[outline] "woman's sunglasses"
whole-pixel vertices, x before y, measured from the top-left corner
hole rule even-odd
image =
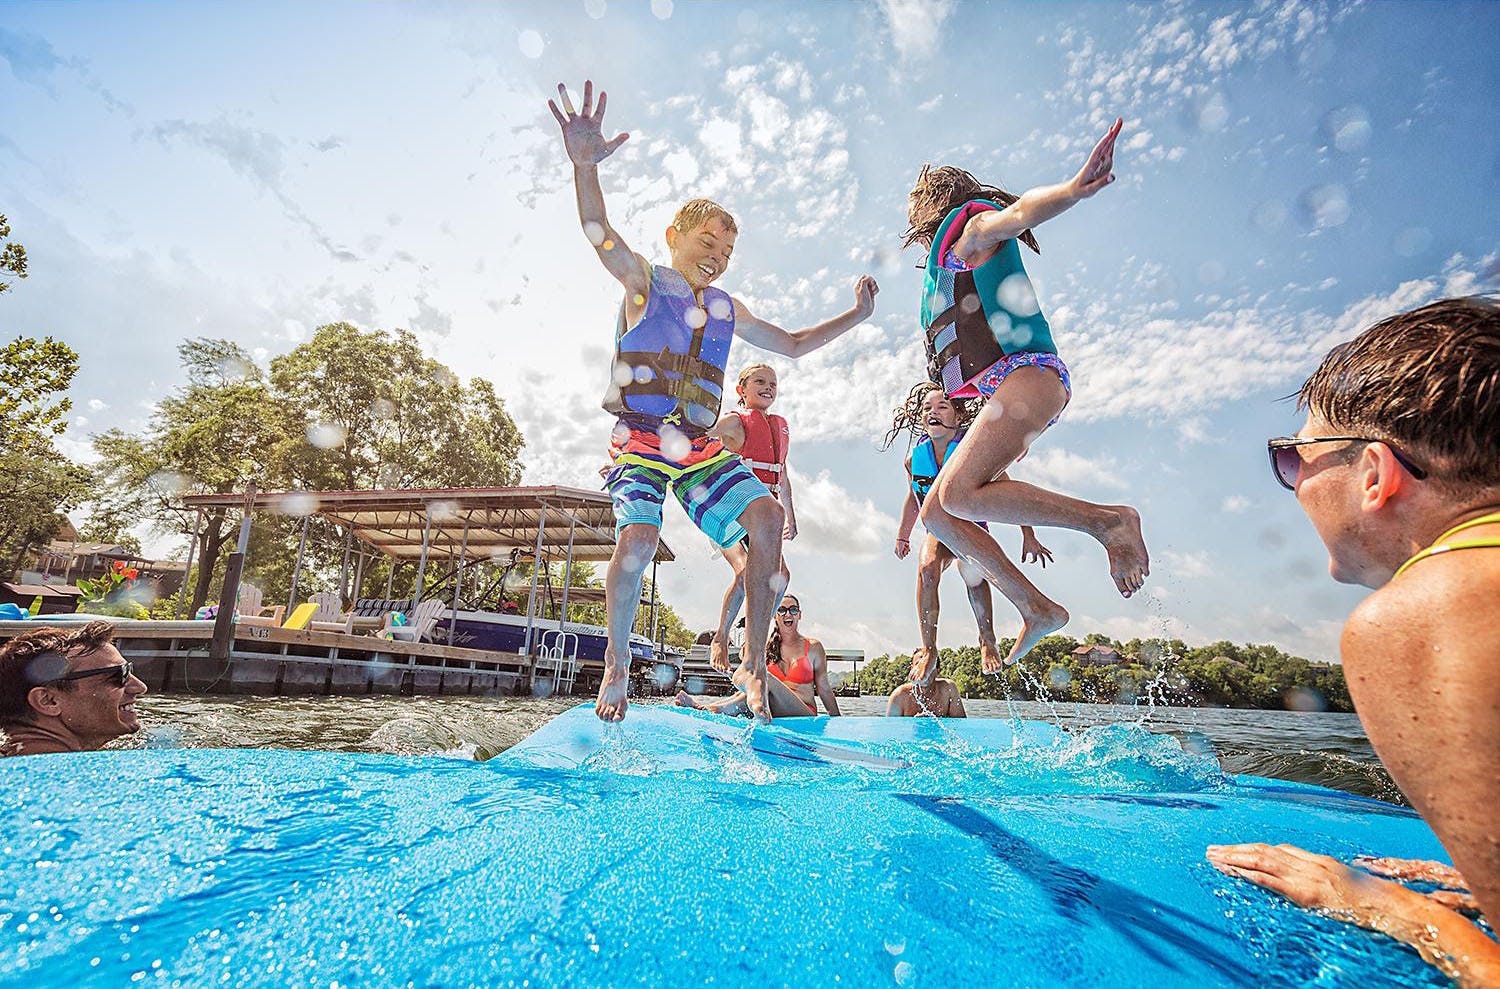
[[[800,616],[800,608],[796,606],[781,606],[776,609],[776,615],[781,615]]]
[[[1386,441],[1373,438],[1349,436],[1319,436],[1315,437],[1286,437],[1274,438],[1267,441],[1267,449],[1273,472],[1278,482],[1287,490],[1294,491],[1302,464],[1302,457],[1296,448],[1317,443],[1336,442],[1385,443],[1398,463],[1419,480],[1427,478],[1427,472]]]

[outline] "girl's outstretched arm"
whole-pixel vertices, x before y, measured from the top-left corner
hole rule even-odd
[[[606,140],[602,131],[602,122],[608,95],[601,89],[597,105],[593,103],[592,81],[586,81],[581,112],[575,110],[564,84],[557,84],[563,110],[550,98],[547,105],[561,128],[566,151],[573,165],[577,204],[581,226],[606,269],[631,293],[644,297],[650,285],[645,262],[629,248],[608,220],[598,173],[598,163],[610,155],[629,138],[628,132]]]
[[[908,485],[905,501],[896,539],[894,552],[898,559],[904,559],[910,552],[910,538],[920,511],[915,494]],[[908,474],[910,474],[910,458],[908,458]]]
[[[1112,173],[1114,145],[1124,123],[1118,117],[1114,124],[1098,142],[1083,166],[1071,180],[1059,184],[1030,188],[1004,210],[983,212],[969,220],[953,249],[956,254],[967,261],[986,257],[1000,244],[1060,214],[1115,181]]]
[[[771,352],[794,358],[802,356],[827,344],[871,316],[874,310],[874,298],[880,289],[872,276],[863,275],[855,283],[855,305],[849,310],[829,320],[798,331],[790,331],[754,316],[741,300],[734,299],[736,333],[752,345]]]

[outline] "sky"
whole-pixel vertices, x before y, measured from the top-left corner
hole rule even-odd
[[[801,533],[786,555],[808,632],[832,647],[905,652],[916,646],[915,561],[891,553],[904,493],[903,446],[879,451],[893,408],[922,374],[919,253],[900,249],[906,194],[923,162],[957,164],[1013,191],[1068,179],[1115,116],[1124,118],[1112,187],[1035,230],[1044,252],[1025,259],[1075,386],[1072,404],[1013,474],[1096,501],[1137,505],[1154,562],[1147,592],[1125,601],[1113,590],[1103,551],[1083,534],[1044,530],[1056,564],[1029,574],[1074,616],[1066,633],[1271,643],[1313,659],[1336,659],[1339,626],[1364,592],[1332,583],[1315,532],[1268,471],[1263,440],[1300,426],[1291,395],[1327,349],[1381,317],[1441,297],[1500,288],[1500,4],[1037,4],[564,1],[503,4],[0,4],[0,207],[30,255],[32,275],[0,300],[0,335],[55,335],[82,354],[65,451],[86,461],[93,432],[144,429],[155,403],[181,382],[174,349],[184,337],[227,337],[267,362],[331,321],[415,332],[426,351],[464,375],[492,379],[526,436],[525,483],[597,487],[611,423],[600,407],[620,293],[578,227],[569,170],[546,98],[589,77],[610,93],[605,130],[632,136],[600,169],[611,220],[634,250],[665,263],[664,230],[682,200],[711,196],[737,215],[741,236],[721,285],[761,316],[797,330],[850,307],[855,278],[868,271],[882,284],[874,318],[801,361],[769,358],[780,374]],[[693,628],[712,626],[729,568],[671,505],[664,532],[679,561],[663,569],[662,592]],[[976,641],[959,577],[944,582],[941,646]],[[997,599],[998,634],[1016,634],[1016,613]],[[730,371],[767,355],[736,343]],[[1018,555],[1019,532],[999,528],[1001,543]]]

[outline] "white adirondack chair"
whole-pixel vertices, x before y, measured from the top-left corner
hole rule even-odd
[[[430,634],[438,619],[447,606],[441,599],[433,598],[419,602],[407,615],[407,624],[400,626],[391,625],[388,616],[385,625],[379,634],[384,637],[397,640],[414,642],[422,640]]]
[[[309,595],[308,602],[318,606],[318,611],[308,626],[311,630],[339,632],[352,635],[354,628],[354,613],[343,613],[341,597],[337,592],[318,592]]]
[[[282,622],[285,611],[285,606],[263,607],[264,594],[260,587],[243,581],[238,589],[236,612],[236,623],[243,625],[278,627]]]

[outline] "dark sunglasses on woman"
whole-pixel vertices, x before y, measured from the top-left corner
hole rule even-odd
[[[1417,479],[1421,480],[1427,478],[1427,472],[1386,441],[1373,438],[1349,436],[1320,436],[1316,437],[1280,437],[1267,440],[1267,449],[1273,473],[1282,487],[1294,492],[1302,461],[1298,447],[1319,443],[1334,442],[1385,443],[1398,463]]]

